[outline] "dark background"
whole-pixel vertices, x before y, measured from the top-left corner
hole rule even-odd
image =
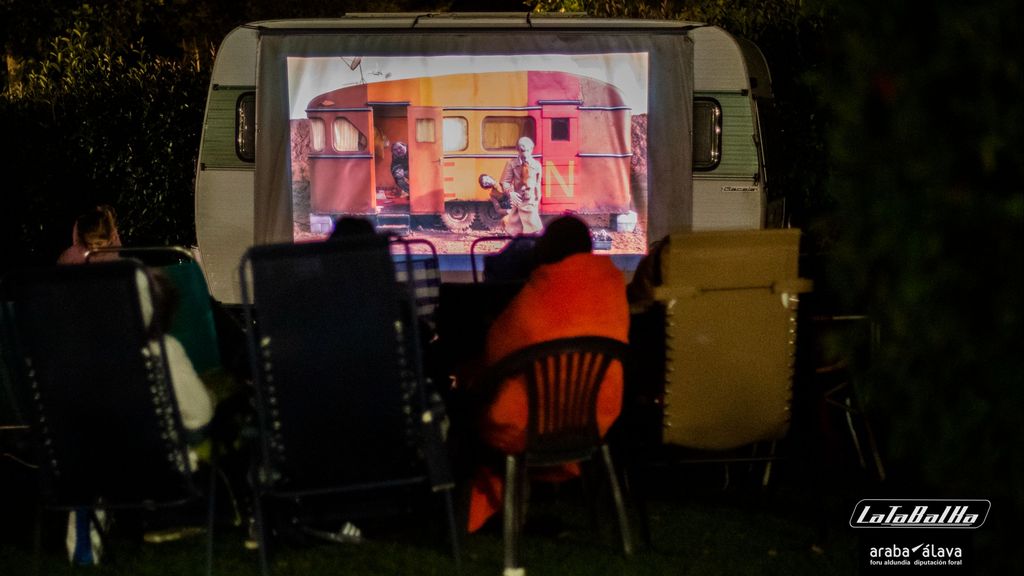
[[[761,45],[772,71],[778,123],[769,135],[771,187],[786,194],[793,224],[805,230],[808,273],[816,282],[815,300],[822,309],[866,313],[874,324],[872,354],[855,357],[856,382],[891,472],[884,490],[903,497],[992,498],[989,536],[979,535],[978,554],[1010,554],[998,537],[1024,508],[1020,417],[1024,371],[1021,311],[1024,197],[1022,193],[1024,72],[1019,46],[1020,4],[1014,0],[902,2],[814,0],[629,2],[606,1],[489,2],[491,10],[567,9],[605,16],[680,18],[718,24]],[[0,39],[7,66],[0,66],[0,193],[2,197],[0,274],[19,266],[51,263],[70,242],[72,218],[97,202],[115,205],[125,244],[194,244],[193,181],[208,78],[218,42],[234,25],[265,18],[337,16],[347,11],[475,10],[470,2],[268,0],[228,3],[211,0],[116,1],[85,4],[64,0],[0,0]],[[851,336],[828,342],[839,353],[864,348]]]

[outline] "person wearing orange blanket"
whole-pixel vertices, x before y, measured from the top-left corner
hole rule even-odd
[[[610,337],[624,342],[628,341],[629,314],[624,277],[608,257],[593,254],[589,229],[581,220],[566,216],[552,222],[536,245],[537,266],[527,282],[489,329],[484,360],[487,366],[526,346],[558,338],[589,335]],[[525,446],[528,413],[525,383],[521,380],[508,380],[500,389],[492,402],[484,408],[477,423],[481,441],[491,448],[504,453],[521,452]],[[469,532],[479,530],[493,514],[501,509],[503,480],[501,474],[486,466],[478,466],[471,480],[468,525]],[[598,393],[597,418],[600,434],[604,434],[617,418],[621,409],[623,378],[621,366],[612,365]],[[579,475],[578,467],[570,466],[538,479],[558,481]]]

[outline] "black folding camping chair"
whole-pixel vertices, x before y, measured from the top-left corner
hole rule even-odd
[[[86,265],[49,267],[14,274],[9,283],[10,308],[4,316],[10,324],[17,361],[13,388],[34,434],[40,467],[41,508],[61,510],[153,509],[190,504],[205,497],[193,478],[185,432],[177,406],[162,339],[152,339],[144,306],[152,310],[152,284],[143,268],[132,259]],[[214,482],[207,491],[207,574],[212,572]],[[37,560],[41,543],[41,521],[37,520]]]
[[[249,339],[260,429],[260,453],[254,476],[254,509],[263,574],[269,573],[265,502],[296,503],[333,495],[399,493],[420,486],[442,496],[455,562],[460,556],[451,492],[453,482],[437,424],[424,392],[412,283],[398,284],[388,237],[374,235],[316,243],[255,246],[245,253],[240,268],[243,297],[250,327]],[[393,512],[393,508],[382,507],[381,513]],[[402,261],[411,268],[411,257]],[[407,267],[406,278],[414,277]]]

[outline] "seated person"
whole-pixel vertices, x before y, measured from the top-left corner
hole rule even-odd
[[[80,215],[73,226],[72,245],[63,252],[57,260],[57,264],[80,264],[86,262],[86,254],[90,251],[103,248],[120,247],[121,243],[116,224],[116,216],[111,206],[101,205]],[[109,259],[112,255],[102,255]]]
[[[568,215],[552,222],[535,246],[538,268],[533,271],[525,285],[495,321],[488,331],[484,361],[486,365],[491,365],[512,353],[529,345],[560,338],[589,335],[610,337],[624,342],[628,342],[629,310],[626,298],[624,276],[608,257],[593,254],[590,234],[586,224]],[[512,380],[505,383],[489,403],[475,416],[479,437],[488,447],[503,453],[515,453],[524,450],[528,414],[526,390],[523,381]],[[477,531],[502,505],[502,476],[486,466],[479,466],[472,477],[468,531]],[[621,409],[623,380],[621,366],[612,366],[601,386],[597,403],[599,431],[603,435],[617,418]],[[540,479],[563,480],[579,474],[578,468],[571,465],[554,476]]]
[[[642,312],[650,307],[655,301],[654,297],[655,289],[663,284],[663,261],[667,256],[669,248],[670,237],[666,236],[649,245],[648,252],[639,262],[632,279],[627,286],[627,296],[631,306],[635,312]]]
[[[408,146],[403,142],[395,142],[392,146],[392,159],[390,169],[396,185],[400,191],[400,197],[408,196],[410,190],[409,173],[409,167]]]
[[[141,272],[137,272],[137,282],[144,321],[149,326],[150,350],[155,354],[159,354],[162,339],[172,386],[189,447],[189,464],[194,472],[197,468],[200,457],[197,450],[206,452],[209,446],[199,446],[205,442],[207,426],[213,417],[214,403],[209,391],[194,369],[182,344],[167,332],[178,305],[178,293],[172,281],[163,273],[154,270],[150,275],[153,282],[151,299],[149,281]],[[69,513],[66,541],[70,561],[75,564],[86,565],[99,563],[102,552],[101,540],[96,532],[97,528],[90,525],[89,516],[94,513],[102,528],[108,524],[105,511],[101,509],[78,508]]]
[[[352,216],[342,216],[335,222],[334,227],[329,237],[330,240],[374,235],[376,232],[372,223],[367,218]]]
[[[167,275],[157,270],[150,270],[150,276],[153,282],[153,299],[149,299],[146,292],[149,282],[140,276],[139,286],[144,318],[149,323],[151,351],[158,354],[161,339],[163,342],[172,385],[183,425],[190,445],[196,446],[205,440],[207,427],[214,414],[214,401],[209,390],[195,370],[182,343],[168,332],[178,307],[180,297],[176,287]],[[190,463],[194,471],[198,462],[197,455],[190,449]]]
[[[520,235],[512,238],[498,253],[484,255],[484,282],[493,283],[524,283],[536,266],[535,255],[536,236],[528,235]]]
[[[511,210],[511,201],[510,194],[502,188],[502,186],[491,176],[485,173],[481,173],[478,178],[478,182],[481,188],[489,191],[489,199],[493,206],[497,214],[505,215]]]

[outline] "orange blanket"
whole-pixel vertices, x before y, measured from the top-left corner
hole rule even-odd
[[[489,365],[513,352],[529,345],[557,338],[590,335],[611,337],[624,342],[628,341],[629,312],[623,275],[607,257],[587,253],[573,255],[557,263],[542,266],[535,270],[522,290],[496,320],[488,332],[485,362]],[[515,453],[524,450],[528,412],[525,385],[521,380],[509,380],[501,389],[479,423],[482,440],[490,446],[505,453]],[[482,466],[472,480],[468,531],[477,531],[502,505],[502,477]],[[597,419],[602,436],[613,423],[621,410],[622,384],[622,366],[611,366],[598,394]],[[575,466],[562,471],[561,479],[579,474]]]

